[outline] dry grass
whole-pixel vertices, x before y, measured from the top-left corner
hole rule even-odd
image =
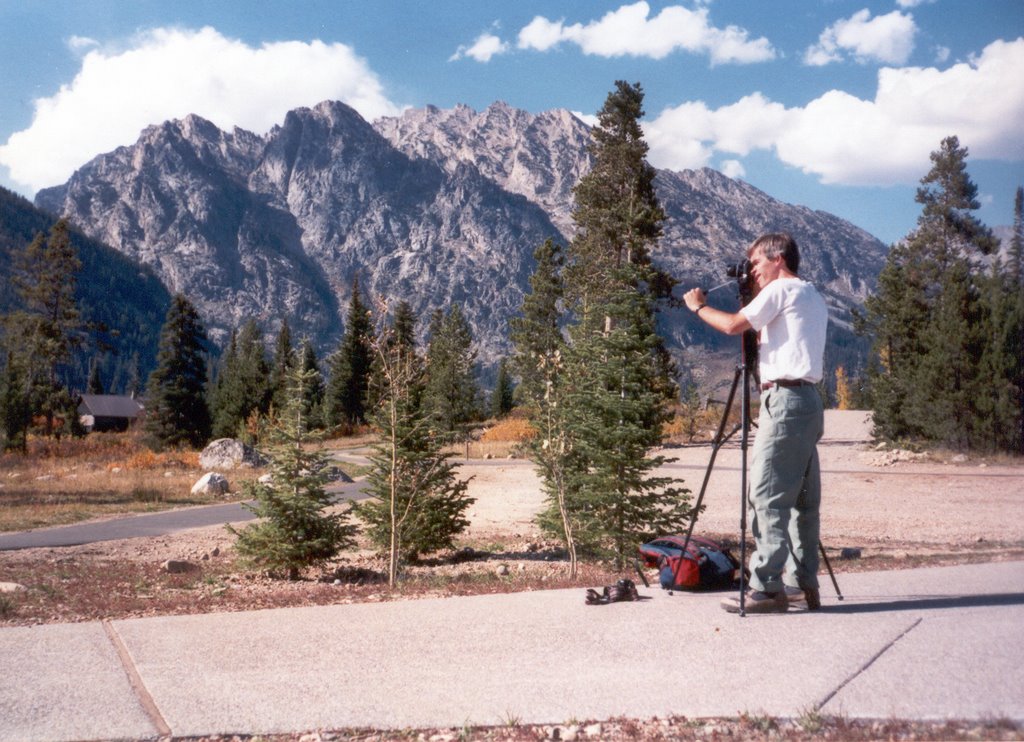
[[[72,523],[93,518],[132,512],[148,512],[188,505],[204,504],[234,499],[241,488],[239,478],[232,476],[232,491],[225,499],[190,495],[191,487],[202,474],[196,451],[154,453],[142,445],[138,436],[132,433],[98,433],[79,439],[50,440],[31,439],[28,454],[5,453],[0,459],[0,531],[20,530]],[[246,471],[244,478],[257,476],[258,472]]]

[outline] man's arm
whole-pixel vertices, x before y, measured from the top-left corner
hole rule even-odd
[[[743,312],[731,313],[716,309],[706,304],[706,297],[702,289],[694,288],[684,295],[684,301],[689,309],[697,314],[700,319],[713,328],[728,335],[735,335],[740,334],[747,330],[753,329]]]

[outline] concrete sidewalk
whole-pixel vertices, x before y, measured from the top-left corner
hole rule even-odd
[[[738,618],[717,606],[723,594],[685,594],[640,587],[642,601],[587,607],[581,589],[472,597],[155,618],[0,629],[0,739],[24,742],[295,731],[351,727],[392,728],[561,722],[615,717],[767,715],[796,718],[811,711],[857,718],[1024,720],[1024,561],[943,568],[837,575],[846,600],[839,602],[825,576],[822,612]]]

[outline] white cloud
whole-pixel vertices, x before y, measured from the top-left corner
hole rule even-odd
[[[735,179],[743,179],[746,175],[746,171],[743,165],[739,160],[729,159],[723,161],[718,169],[728,177]]]
[[[935,3],[935,0],[897,0],[897,6],[906,9],[917,7],[923,5]]]
[[[73,35],[68,39],[67,44],[70,49],[76,52],[99,46],[99,42],[92,38]]]
[[[828,184],[869,185],[915,184],[929,169],[929,156],[946,136],[956,135],[974,158],[1019,162],[1024,161],[1024,139],[1019,134],[1018,123],[1024,119],[1024,87],[1020,83],[1020,70],[1024,68],[1024,37],[1011,42],[997,41],[986,47],[978,57],[943,70],[932,68],[881,68],[874,100],[864,100],[835,89],[801,107],[787,108],[756,93],[714,111],[701,102],[688,102],[666,110],[645,126],[652,165],[679,170],[706,166],[718,152],[742,157],[754,150],[774,150],[781,162],[801,169]]]
[[[570,25],[538,16],[519,32],[518,48],[546,51],[562,43],[575,43],[585,54],[606,57],[633,56],[661,59],[678,50],[699,54],[707,54],[713,64],[761,62],[774,59],[777,53],[766,38],[751,40],[747,31],[734,25],[721,29],[710,25],[708,8],[702,7],[692,10],[679,6],[668,6],[652,18],[649,3],[642,1],[609,12],[599,20],[583,24],[578,23]]]
[[[486,63],[496,55],[506,53],[510,48],[508,43],[503,41],[496,35],[489,33],[482,33],[470,47],[460,46],[448,61],[454,61],[466,57],[472,58],[479,62]]]
[[[368,119],[399,113],[400,108],[388,100],[376,75],[351,48],[342,44],[289,41],[250,46],[207,27],[200,30],[160,28],[144,32],[116,52],[96,48],[86,54],[76,78],[51,96],[34,100],[35,112],[31,126],[12,135],[0,149],[0,163],[8,167],[13,180],[35,189],[63,182],[78,167],[96,155],[135,141],[146,126],[195,113],[228,130],[236,126],[262,133],[282,121],[287,110],[329,99],[344,101]]]
[[[905,64],[913,50],[917,28],[912,16],[895,11],[872,19],[869,9],[862,9],[848,19],[840,20],[823,31],[817,44],[807,49],[804,56],[805,65],[821,66],[844,59],[847,53],[852,54],[857,61],[862,63],[877,62],[887,64]]]

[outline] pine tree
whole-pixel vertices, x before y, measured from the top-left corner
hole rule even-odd
[[[62,369],[71,359],[72,351],[82,345],[84,329],[75,297],[77,274],[81,267],[66,220],[61,219],[51,229],[47,238],[41,232],[23,251],[15,253],[12,268],[12,281],[22,301],[23,309],[6,316],[8,346],[27,362],[26,370],[32,414],[45,417],[45,434],[58,436],[78,421],[75,405],[62,377]],[[57,429],[54,422],[59,419],[65,420],[64,429]]]
[[[372,361],[370,338],[372,331],[372,319],[368,308],[362,301],[358,280],[354,278],[352,286],[352,297],[349,307],[343,339],[340,348],[331,359],[330,379],[327,391],[327,417],[329,424],[335,426],[345,424],[353,426],[366,422],[367,397]]]
[[[1024,187],[1018,187],[1015,194],[1013,228],[1009,247],[1006,274],[1010,286],[1020,290],[1024,290]]]
[[[562,276],[564,261],[561,245],[549,239],[534,251],[535,269],[530,278],[530,291],[524,298],[520,316],[512,319],[510,335],[516,351],[513,361],[513,367],[519,379],[519,393],[528,404],[538,405],[548,392],[547,386],[550,380],[550,360],[565,344],[560,328],[563,317],[562,303],[564,290]]]
[[[667,383],[657,351],[661,341],[654,332],[654,315],[644,296],[626,286],[609,307],[616,322],[608,332],[581,332],[577,326],[567,354],[568,382],[567,426],[574,440],[573,448],[580,462],[569,471],[569,487],[579,502],[578,515],[582,527],[575,528],[580,544],[591,551],[611,555],[620,569],[637,544],[653,536],[680,529],[689,516],[688,491],[673,478],[653,474],[671,459],[650,452],[661,444],[663,427],[671,418]],[[625,312],[635,313],[631,319]]]
[[[12,451],[27,452],[27,436],[31,421],[31,410],[26,365],[14,352],[6,352],[4,356],[4,363],[0,380],[0,425],[3,431],[3,451]]]
[[[270,367],[269,387],[270,403],[272,408],[276,410],[284,409],[288,392],[288,378],[296,362],[295,352],[292,346],[290,328],[287,318],[283,318],[275,343],[274,352]]]
[[[269,432],[270,482],[246,482],[246,495],[255,501],[255,505],[245,505],[261,520],[238,531],[228,525],[228,530],[238,537],[236,548],[241,556],[251,563],[272,573],[283,573],[290,579],[297,579],[301,569],[320,565],[354,544],[355,527],[349,523],[349,511],[325,512],[333,503],[325,487],[329,480],[327,455],[313,446],[320,438],[311,432],[307,410],[309,387],[316,383],[315,373],[293,367],[286,377],[285,407],[271,424]]]
[[[266,350],[260,330],[255,321],[250,318],[233,339],[223,360],[217,383],[213,430],[214,438],[237,437],[248,442],[256,442],[257,432],[252,425],[269,412],[271,400],[271,388],[269,382],[270,367],[266,358]]]
[[[232,437],[237,427],[235,416],[237,415],[236,406],[241,404],[232,398],[236,395],[235,382],[237,378],[238,354],[238,330],[232,330],[228,344],[219,360],[216,376],[210,389],[208,405],[211,412],[212,426],[212,437],[217,438]]]
[[[979,363],[979,373],[984,382],[980,395],[973,401],[978,414],[975,425],[976,435],[985,448],[1024,454],[1024,362],[1024,292],[1010,268],[1004,269],[1000,260],[994,260],[990,274],[982,285],[985,299],[984,306],[989,315],[988,325],[992,330],[989,340],[984,346]]]
[[[457,480],[454,465],[440,449],[441,444],[422,408],[423,364],[412,347],[396,336],[396,326],[379,333],[372,343],[377,368],[375,396],[379,401],[373,420],[380,438],[370,458],[372,469],[367,477],[370,499],[356,505],[356,513],[367,525],[370,539],[389,554],[389,584],[395,585],[402,560],[414,559],[421,554],[452,546],[454,537],[469,524],[464,513],[474,500],[466,495],[467,482]]]
[[[923,208],[915,229],[902,243],[893,247],[879,280],[878,292],[865,303],[867,312],[859,330],[874,337],[874,362],[869,371],[876,435],[887,439],[920,438],[960,448],[976,447],[985,436],[982,408],[991,407],[980,362],[991,350],[993,313],[982,299],[980,256],[993,253],[996,243],[991,232],[970,213],[978,208],[977,189],[966,172],[967,149],[960,146],[957,137],[947,137],[931,156],[933,167],[922,180],[915,199]]]
[[[578,520],[574,533],[581,544],[613,555],[620,566],[635,546],[635,540],[682,526],[689,514],[687,491],[674,485],[678,480],[652,475],[667,459],[647,454],[661,442],[662,425],[670,416],[669,405],[676,393],[662,343],[655,331],[653,286],[671,284],[652,269],[649,254],[659,238],[664,215],[654,191],[654,170],[646,161],[647,146],[638,120],[643,116],[643,92],[640,86],[619,81],[598,115],[591,148],[594,166],[575,188],[577,235],[570,245],[565,273],[565,297],[574,319],[564,363],[566,433],[576,461],[569,475],[567,502]]]
[[[408,301],[401,300],[394,313],[393,328],[388,338],[389,343],[396,344],[410,350],[414,349],[416,345],[416,330],[417,318],[414,311]]]
[[[315,430],[324,428],[323,415],[323,410],[325,394],[324,380],[316,353],[310,340],[306,339],[303,344],[300,363],[300,368],[308,377],[309,381],[305,388],[305,405],[304,410],[308,416],[310,428]]]
[[[87,382],[87,394],[100,395],[105,394],[104,388],[100,374],[98,361],[95,357],[91,359],[89,370],[89,374]]]
[[[156,367],[149,377],[146,387],[145,414],[145,428],[151,445],[158,449],[186,446],[200,447],[208,440],[210,433],[210,417],[205,395],[206,371],[206,335],[195,307],[182,295],[178,294],[173,299],[160,335]]]
[[[459,306],[454,304],[446,315],[437,309],[431,320],[430,338],[427,354],[427,377],[424,393],[424,405],[437,430],[448,440],[453,440],[461,428],[478,417],[477,402],[477,386],[475,378],[475,355],[471,330]]]
[[[495,386],[491,397],[490,408],[491,414],[497,419],[505,416],[512,411],[514,404],[514,386],[508,370],[508,362],[503,358],[499,363]]]

